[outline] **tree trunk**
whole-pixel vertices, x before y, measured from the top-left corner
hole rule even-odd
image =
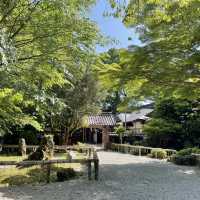
[[[69,143],[69,128],[65,127],[64,130],[64,145],[68,145]]]

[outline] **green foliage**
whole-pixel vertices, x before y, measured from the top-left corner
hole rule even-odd
[[[167,158],[167,152],[165,150],[161,149],[155,149],[151,151],[151,157],[154,158],[163,159]]]
[[[37,166],[33,166],[26,168],[18,168],[16,166],[12,167],[6,168],[4,170],[0,170],[0,186],[10,186],[8,185],[14,186],[30,184],[33,184],[46,183],[47,176],[47,172],[46,167]],[[80,169],[81,165],[78,163],[66,163],[64,164],[58,164],[52,165],[51,170],[51,177],[50,175],[51,182],[53,182],[57,181],[57,172],[64,171],[69,171],[66,169],[70,168],[70,173],[72,170],[75,171],[75,176],[83,175],[82,174],[82,172],[76,172],[75,169]],[[18,161],[18,162],[22,161],[26,157],[18,156],[1,155],[0,157],[0,161]],[[59,154],[54,158],[59,159],[65,159],[67,155]]]
[[[178,165],[182,165],[193,166],[197,165],[198,162],[196,156],[192,155],[174,155],[173,157],[172,155],[171,161]]]
[[[125,128],[122,126],[117,126],[119,127],[115,127],[115,130],[116,134],[121,135],[125,133]]]
[[[0,65],[1,68],[0,73],[1,86],[0,91],[0,134],[13,131],[13,126],[25,127],[28,124],[40,131],[50,127],[52,132],[56,129],[63,129],[68,126],[69,132],[80,126],[80,117],[77,113],[88,112],[96,109],[96,104],[98,100],[98,91],[96,74],[93,69],[96,62],[96,56],[94,51],[97,43],[103,45],[103,38],[99,33],[98,29],[95,23],[88,18],[88,11],[95,2],[94,0],[85,1],[79,0],[65,0],[53,1],[45,0],[39,1],[19,0],[9,0],[7,1],[0,1]]]
[[[5,132],[9,132],[10,131],[9,127],[10,127],[17,124],[20,126],[31,125],[37,130],[39,131],[43,129],[42,128],[40,124],[38,123],[34,117],[30,116],[23,112],[22,108],[25,108],[27,103],[28,103],[24,98],[22,94],[23,93],[17,92],[13,89],[7,88],[3,88],[5,89],[0,89],[0,135],[3,135]]]
[[[181,156],[190,155],[191,155],[192,151],[192,148],[185,148],[187,149],[183,149],[179,151],[178,151],[177,155]]]
[[[119,106],[122,102],[124,97],[123,90],[122,86],[117,87],[113,87],[112,83],[114,83],[112,79],[110,79],[109,74],[107,71],[109,68],[109,66],[117,67],[120,61],[119,52],[117,49],[111,49],[107,51],[109,52],[103,53],[100,56],[100,60],[101,64],[99,68],[97,68],[97,70],[99,74],[101,82],[102,85],[105,86],[104,89],[104,95],[105,97],[102,102],[102,111],[105,112],[111,112],[115,114],[117,111]],[[106,86],[110,85],[109,86],[109,87]]]
[[[26,169],[19,169],[15,167],[16,168],[10,168],[3,170],[4,172],[2,175],[1,173],[0,184],[14,186],[26,184],[37,184],[42,182],[46,182],[46,171],[43,169],[39,167],[33,167]]]
[[[183,149],[177,152],[179,153],[175,154],[179,156],[191,155],[193,153],[199,154],[200,153],[200,149],[196,147],[192,148],[189,148]]]
[[[182,128],[180,124],[172,122],[167,122],[169,121],[159,118],[160,119],[154,118],[153,117],[144,127],[144,132],[147,136],[147,137],[146,141],[148,145],[156,147],[162,146],[160,147],[180,148],[180,144],[179,143],[181,139],[182,135]],[[176,143],[177,141],[177,145]]]
[[[175,164],[182,165],[186,165],[193,166],[198,164],[198,161],[196,156],[195,155],[191,155],[193,154],[191,153],[198,154],[200,153],[200,149],[196,147],[192,148],[189,148],[183,149],[179,151],[178,152],[176,155],[172,156],[171,161],[175,163]]]
[[[7,133],[3,136],[3,140],[4,144],[14,144],[14,145],[18,144],[18,142],[20,138],[24,138],[26,142],[27,145],[37,145],[39,144],[39,140],[38,135],[39,132],[32,127],[32,126],[29,125],[22,128],[14,127],[13,128],[11,131],[12,133]],[[14,133],[14,135],[12,134]]]
[[[0,176],[0,185],[6,186],[10,185],[11,186],[17,186],[22,185],[33,184],[46,183],[47,179],[46,181],[47,174],[46,169],[39,166],[33,166],[35,167],[31,167],[23,169],[19,169],[15,167],[2,170],[1,169]],[[76,177],[76,176],[81,173],[74,172],[76,171],[74,169],[69,167],[69,164],[68,166],[54,167],[52,167],[51,172],[51,178],[50,176],[51,182],[68,180]]]
[[[149,145],[159,147],[159,146],[167,148],[175,148],[180,149],[184,147],[191,146],[199,146],[199,126],[198,124],[200,116],[199,109],[199,101],[190,101],[182,99],[175,99],[171,98],[169,99],[165,99],[161,100],[156,104],[155,109],[152,115],[152,119],[144,126],[144,131],[147,135],[147,141]]]
[[[200,0],[194,0],[164,1],[162,0],[137,0],[132,1],[114,1],[117,5],[114,6],[114,15],[122,17],[124,24],[128,27],[134,28],[138,33],[143,45],[139,46],[131,46],[127,49],[120,52],[120,63],[116,66],[111,65],[107,71],[114,82],[111,84],[116,86],[122,83],[129,88],[137,88],[136,92],[131,92],[128,96],[137,97],[165,97],[169,96],[184,97],[190,99],[198,98],[200,93],[199,86],[200,82],[199,75],[199,71],[200,67],[199,62],[200,53],[199,49],[200,41],[199,33],[200,27],[198,22],[200,17],[199,6],[200,8]]]

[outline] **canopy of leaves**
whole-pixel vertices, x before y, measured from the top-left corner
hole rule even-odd
[[[28,0],[1,0],[0,5],[0,91],[2,95],[0,95],[0,101],[5,103],[0,103],[0,113],[1,119],[0,126],[2,130],[8,130],[13,124],[21,126],[26,124],[30,124],[39,130],[50,124],[52,120],[66,112],[66,109],[86,112],[82,108],[87,104],[93,102],[95,105],[96,92],[93,75],[93,66],[95,62],[96,56],[94,52],[96,44],[103,42],[103,38],[99,33],[97,26],[89,19],[87,14],[90,7],[96,1],[92,0],[36,0],[32,1]],[[16,95],[19,100],[17,101],[13,99]]]
[[[110,73],[111,80],[115,80],[115,85],[119,85],[123,83],[129,91],[132,96],[152,96],[156,97],[163,96],[171,96],[192,98],[194,99],[199,96],[200,90],[200,33],[199,35],[200,27],[200,0],[181,0],[177,1],[165,0],[131,0],[129,1],[112,1],[115,16],[121,16],[126,27],[134,27],[138,33],[143,44],[142,46],[131,46],[126,50],[121,50],[120,60],[120,64],[116,66],[112,66],[106,71]]]
[[[110,87],[113,83],[113,81],[111,78],[109,73],[107,73],[107,71],[112,65],[114,68],[118,66],[120,62],[119,51],[116,49],[111,49],[107,51],[109,52],[102,53],[99,57],[99,64],[101,65],[97,65],[96,68],[100,77],[102,86],[103,86],[104,90],[104,94],[105,98],[102,102],[102,111],[105,112],[109,112],[116,113],[125,96],[125,95],[123,92],[123,87],[121,86],[114,87]],[[108,86],[109,84],[109,87],[106,87]]]

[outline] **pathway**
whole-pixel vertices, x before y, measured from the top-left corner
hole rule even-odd
[[[191,167],[186,167],[178,166],[168,163],[144,157],[141,157],[118,153],[108,152],[99,152],[100,164],[101,164],[100,171],[100,179],[98,182],[92,181],[88,181],[85,179],[76,180],[60,183],[54,183],[41,186],[28,186],[8,188],[0,188],[0,200],[31,200],[29,199],[38,200],[190,200],[200,200],[200,169]]]

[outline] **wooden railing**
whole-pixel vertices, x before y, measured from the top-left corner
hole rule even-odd
[[[67,145],[55,145],[54,148],[56,150],[74,150],[81,149],[85,152],[89,151],[87,150],[94,148],[89,146],[88,145],[84,146],[75,145],[71,146]],[[0,152],[4,150],[7,150],[9,152],[18,152],[19,145],[14,145],[4,144],[0,144]],[[26,145],[26,150],[27,148],[30,152],[34,152],[38,147],[38,145]]]
[[[133,154],[141,156],[141,155],[145,155],[150,154],[152,150],[161,149],[159,148],[148,147],[142,146],[136,146],[125,144],[117,144],[113,143],[110,145],[110,149],[114,151],[120,152]],[[165,150],[167,152],[167,156],[172,156],[170,155],[176,154],[176,150],[168,149],[162,149]]]
[[[13,145],[5,144],[1,144],[0,147],[0,152],[4,150],[7,150],[13,152],[17,150],[18,150],[19,146],[20,145]],[[31,151],[35,151],[37,149],[38,145],[26,145],[26,148],[30,150]]]
[[[82,159],[71,159],[73,158],[67,159],[63,159],[47,160],[23,161],[20,162],[16,161],[0,161],[0,165],[16,165],[16,167],[27,167],[36,165],[47,166],[47,180],[48,184],[50,182],[51,166],[52,164],[65,163],[78,163],[87,165],[88,171],[88,179],[91,180],[92,180],[92,172],[94,172],[94,179],[97,180],[98,180],[99,174],[99,159],[96,150],[92,147],[82,146],[84,147],[76,146],[55,146],[55,149],[75,150],[80,150],[80,149],[87,154],[86,158]],[[18,145],[2,145],[2,148],[18,148]],[[27,145],[27,148],[36,148],[39,146]],[[92,166],[94,166],[94,170],[93,171]],[[91,164],[94,163],[94,165]]]

